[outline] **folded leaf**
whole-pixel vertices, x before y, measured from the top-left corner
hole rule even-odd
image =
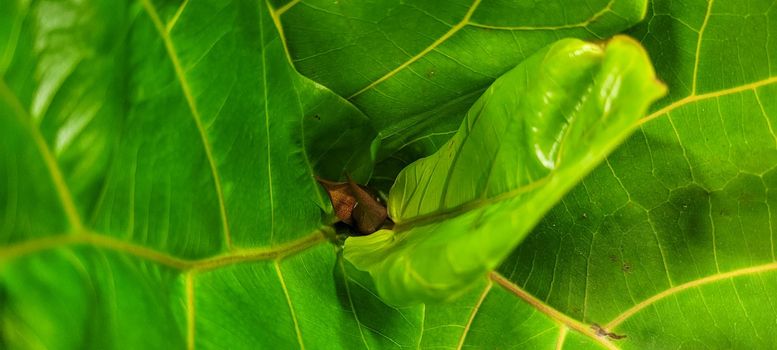
[[[670,94],[653,105],[637,131],[555,206],[498,269],[512,284],[543,301],[547,306],[585,324],[597,323],[609,331],[628,336],[625,340],[613,342],[625,349],[776,349],[777,341],[774,332],[777,285],[777,247],[775,243],[777,208],[777,71],[777,7],[774,1],[741,2],[736,0],[690,1],[654,0],[645,21],[632,30],[653,58],[657,72],[669,87]],[[527,339],[524,330],[494,329],[488,326],[515,321],[499,312],[511,306],[486,299],[495,307],[481,309],[476,318],[486,321],[472,327],[464,347],[483,346],[481,333],[502,332],[489,340],[496,344],[503,339]],[[578,349],[568,338],[548,341],[548,348]]]
[[[648,4],[648,0],[513,1],[448,0],[443,7],[438,0],[413,0],[338,1],[320,0],[292,1],[280,0],[284,5],[277,10],[295,67],[305,75],[346,97],[374,121],[381,136],[381,145],[370,186],[388,191],[399,172],[413,161],[433,153],[452,136],[469,108],[493,81],[538,50],[560,38],[601,39],[610,37],[640,22],[644,17]]]
[[[619,36],[601,45],[573,39],[562,40],[542,50],[497,80],[471,108],[457,133],[436,153],[412,164],[401,172],[390,192],[388,204],[390,216],[396,223],[394,231],[382,230],[370,236],[349,238],[345,245],[345,257],[358,268],[371,274],[382,297],[394,305],[453,299],[496,266],[521,240],[550,207],[631,133],[650,103],[665,94],[665,87],[657,81],[649,59],[640,45],[627,37]]]

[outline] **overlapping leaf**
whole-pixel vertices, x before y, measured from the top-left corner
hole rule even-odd
[[[772,0],[654,1],[649,5],[650,17],[631,33],[645,45],[671,92],[633,138],[559,205],[500,270],[487,282],[452,304],[392,309],[370,293],[369,279],[337,259],[333,248],[322,244],[282,260],[268,261],[321,240],[320,235],[305,236],[323,222],[313,208],[327,205],[311,179],[291,181],[307,173],[304,158],[328,177],[337,177],[348,160],[348,143],[369,139],[342,133],[360,123],[338,124],[312,108],[341,108],[354,116],[347,104],[320,101],[338,98],[291,76],[279,41],[261,2],[195,1],[184,2],[8,1],[0,3],[0,153],[0,271],[1,348],[52,348],[289,348],[508,347],[554,348],[651,347],[771,348],[773,269],[771,244],[776,146],[770,133],[776,112],[775,67],[777,8]],[[509,31],[464,25],[429,52],[443,62],[442,52],[460,62],[444,65],[455,71],[496,56],[500,70],[466,71],[461,81],[490,81],[545,44],[564,36],[608,36],[638,21],[643,2],[546,2],[541,15],[503,2],[483,1],[477,8],[503,5],[500,11],[483,12],[489,26],[527,26]],[[381,172],[387,182],[402,165],[439,147],[457,128],[459,119],[484,89],[463,90],[456,74],[443,76],[420,57],[390,91],[409,90],[410,104],[425,90],[442,91],[447,84],[458,88],[446,103],[402,119],[385,149],[406,147]],[[471,3],[400,12],[417,15],[418,23],[398,15],[385,28],[391,41],[423,45],[419,51],[382,50],[402,63],[430,46],[462,20]],[[325,2],[281,1],[274,3],[291,40],[290,19],[295,16],[310,27],[348,28],[361,2]],[[266,101],[269,111],[288,110],[287,119],[272,119],[273,168],[276,201],[290,201],[297,220],[267,214],[290,210],[288,205],[268,210],[265,137],[259,131]],[[339,142],[315,136],[318,119],[338,125]],[[400,28],[422,27],[430,17],[443,17],[438,11],[452,12],[433,34]],[[340,70],[356,66],[332,62],[331,69],[304,72],[348,79],[355,77]],[[365,58],[356,62],[380,78],[400,65],[380,66]],[[628,338],[612,342],[592,331],[592,322]],[[226,253],[225,221],[241,251]],[[355,26],[328,38],[353,38],[365,33]],[[374,106],[376,114],[401,110],[399,102]],[[211,163],[221,179],[224,209],[220,207]],[[285,82],[293,81],[303,106],[295,105]],[[208,163],[202,135],[208,135],[214,162]],[[189,101],[198,107],[203,134],[196,124]],[[299,25],[297,39],[314,38]],[[270,78],[271,89],[263,90],[263,70]],[[278,218],[272,240],[265,228]],[[188,78],[189,98],[181,85],[181,76]],[[175,70],[171,52],[177,53],[179,69]],[[578,28],[537,28],[584,24]],[[352,160],[352,172],[365,162]],[[163,26],[157,29],[150,8]],[[372,2],[372,9],[392,7]]]
[[[580,2],[549,1],[539,4],[512,2],[457,0],[440,7],[439,1],[389,1],[369,2],[291,1],[280,7],[279,14],[295,66],[303,73],[351,100],[375,121],[380,131],[403,130],[403,134],[412,133],[412,124],[419,121],[408,117],[422,113],[468,94],[473,102],[491,82],[542,47],[563,37],[606,38],[638,22],[644,15],[645,1],[600,0],[586,3]],[[469,105],[459,111],[461,118]]]
[[[571,318],[556,318],[562,326],[547,337],[544,346],[578,349],[574,327],[596,323],[607,330],[627,337],[614,342],[624,348],[714,348],[775,348],[774,338],[769,333],[773,325],[775,281],[773,246],[777,145],[772,127],[777,121],[777,82],[774,59],[777,7],[773,1],[683,1],[653,1],[647,21],[630,33],[641,39],[654,60],[659,75],[668,83],[670,94],[645,120],[638,131],[570,194],[532,232],[498,272],[510,280],[504,284],[531,302],[528,295]],[[515,322],[504,310],[503,297],[492,289],[483,300],[470,328],[470,336],[489,331],[496,324]],[[529,338],[525,332],[506,328],[500,335],[513,345]],[[465,345],[489,344],[468,336]]]
[[[476,280],[498,265],[552,205],[630,133],[651,102],[664,94],[666,88],[657,81],[647,56],[637,43],[619,35],[603,46],[572,39],[560,41],[542,50],[497,80],[472,107],[456,135],[435,154],[411,164],[400,174],[390,192],[388,206],[397,231],[385,230],[366,237],[352,237],[346,240],[344,255],[357,267],[370,272],[383,298],[392,303],[400,304],[452,299]]]
[[[394,0],[372,2],[307,0],[302,1],[280,1],[278,12],[295,66],[305,75],[329,87],[351,101],[371,118],[382,135],[383,140],[375,177],[370,182],[388,190],[400,170],[417,158],[431,154],[451,137],[471,105],[495,79],[543,47],[561,38],[605,39],[631,26],[643,19],[647,0],[546,1],[540,2],[473,0],[448,1],[441,7],[439,1],[429,0],[406,2]]]

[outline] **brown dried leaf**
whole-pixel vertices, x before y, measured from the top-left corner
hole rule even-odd
[[[366,187],[356,184],[348,175],[348,182],[334,182],[319,178],[316,179],[324,186],[328,193],[337,217],[343,222],[354,227],[362,234],[369,234],[374,232],[381,228],[386,221],[387,217],[387,211],[385,206],[377,200],[377,197],[371,193]]]

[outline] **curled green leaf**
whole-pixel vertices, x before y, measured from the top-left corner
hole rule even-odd
[[[394,230],[383,230],[367,237],[350,237],[345,244],[345,257],[358,268],[370,273],[380,294],[387,302],[399,305],[452,299],[459,295],[503,260],[552,206],[633,131],[651,103],[666,93],[666,87],[657,80],[648,56],[638,43],[626,36],[617,36],[604,43],[590,43],[575,39],[561,40],[543,49],[498,79],[472,106],[454,137],[433,154],[410,165],[400,173],[390,192],[388,203],[390,217],[396,224]]]

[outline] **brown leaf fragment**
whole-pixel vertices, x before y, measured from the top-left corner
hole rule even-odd
[[[377,200],[376,196],[370,193],[362,186],[358,185],[348,176],[348,184],[356,199],[357,203],[353,209],[352,216],[359,232],[365,234],[369,234],[379,230],[387,218],[387,208]]]
[[[387,209],[366,187],[356,184],[347,174],[348,182],[335,182],[316,177],[317,181],[325,188],[329,196],[336,215],[341,221],[351,226],[356,228],[359,233],[364,234],[369,234],[374,232],[381,228],[387,221]]]
[[[317,181],[325,188],[329,196],[336,215],[341,221],[349,225],[353,225],[352,212],[357,203],[356,197],[352,193],[348,183],[339,183],[330,181],[317,177]]]

